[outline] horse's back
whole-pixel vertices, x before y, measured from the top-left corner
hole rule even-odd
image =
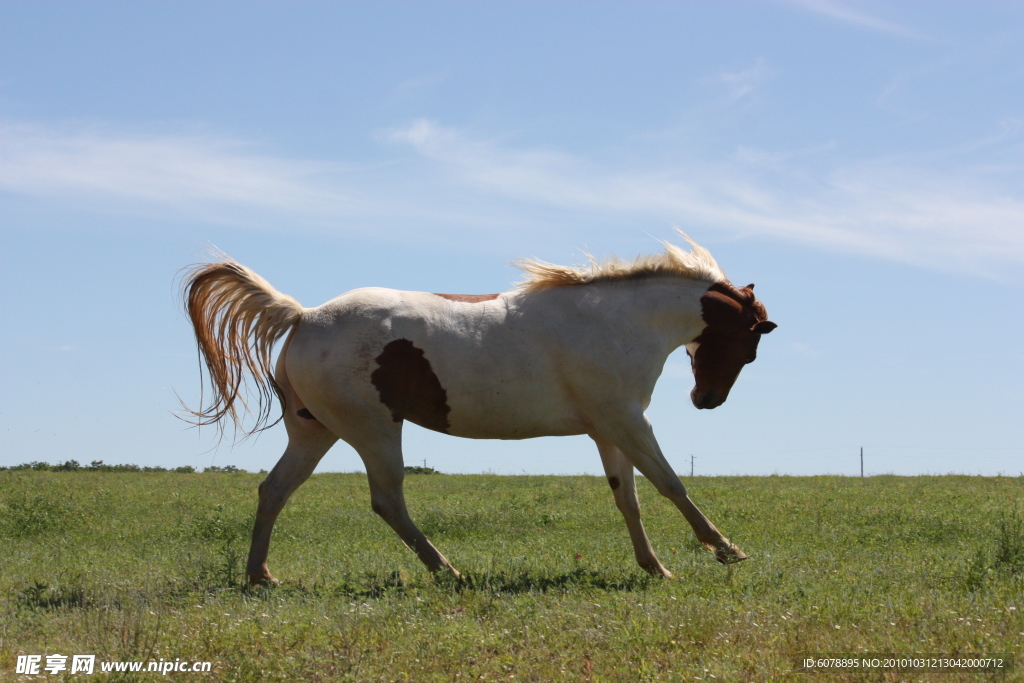
[[[306,311],[290,342],[286,360],[290,380],[305,403],[325,412],[336,411],[335,421],[346,420],[345,411],[395,421],[408,420],[439,432],[475,438],[526,438],[545,435],[585,432],[560,380],[557,358],[541,330],[531,329],[530,321],[516,318],[517,293],[462,297],[376,288],[349,291],[318,308]]]

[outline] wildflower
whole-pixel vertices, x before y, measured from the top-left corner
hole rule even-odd
[[[576,554],[574,558],[578,560],[582,558],[582,555],[580,554]]]

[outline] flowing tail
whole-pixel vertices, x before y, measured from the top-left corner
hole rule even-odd
[[[276,423],[269,424],[273,393],[284,403],[283,393],[274,379],[271,355],[274,344],[300,320],[304,308],[294,299],[279,292],[260,276],[222,253],[215,253],[220,262],[195,264],[186,270],[181,289],[185,308],[194,328],[198,350],[205,364],[213,389],[213,400],[205,408],[201,397],[198,411],[185,408],[190,417],[183,418],[198,426],[215,425],[223,437],[224,418],[229,415],[237,430],[242,429],[247,437]],[[252,378],[252,392],[257,400],[258,410],[252,411],[241,394],[247,374]],[[249,430],[243,429],[236,401],[256,417],[256,424]]]

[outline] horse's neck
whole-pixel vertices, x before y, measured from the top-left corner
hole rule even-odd
[[[629,325],[637,336],[644,336],[664,347],[666,355],[679,347],[692,341],[704,329],[700,301],[709,284],[677,277],[665,276],[638,279],[595,283],[574,288],[582,304],[599,315],[606,316],[617,326]]]

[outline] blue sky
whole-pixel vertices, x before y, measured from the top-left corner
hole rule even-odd
[[[199,398],[198,366],[189,326],[176,302],[175,274],[214,244],[310,307],[359,286],[470,293],[507,290],[520,276],[508,263],[524,255],[559,262],[654,251],[679,226],[708,248],[735,282],[752,282],[780,329],[764,339],[758,361],[745,370],[726,405],[697,412],[687,400],[692,381],[684,352],[671,357],[649,412],[665,454],[681,472],[703,474],[857,474],[862,445],[867,473],[1024,473],[1024,306],[1024,7],[1019,3],[876,3],[782,0],[738,3],[0,3],[0,347],[6,360],[0,373],[0,465],[67,460],[270,469],[285,446],[283,426],[232,447],[175,419],[176,393],[192,404]],[[456,440],[408,425],[406,461],[452,472],[598,473],[601,462],[587,437],[507,442]],[[355,452],[339,443],[320,464],[320,471],[362,469]]]

